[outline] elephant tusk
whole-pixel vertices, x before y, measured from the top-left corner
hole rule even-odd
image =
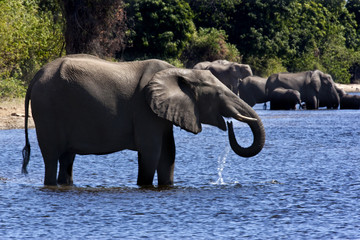
[[[240,114],[236,114],[235,119],[242,122],[256,122],[257,120],[256,118],[252,118],[244,116]]]

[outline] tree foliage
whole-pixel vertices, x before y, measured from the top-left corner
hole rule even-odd
[[[195,29],[192,20],[192,12],[187,2],[180,0],[127,0],[127,5],[126,10],[129,17],[129,29],[128,36],[129,43],[126,56],[129,59],[149,57],[168,58],[175,58],[179,57],[182,51],[192,36]]]
[[[125,48],[125,38],[126,26],[123,0],[63,0],[63,5],[66,21],[66,29],[65,33],[66,45],[66,54],[83,53],[87,53],[103,57],[114,57]]]
[[[241,0],[187,0],[190,6],[194,13],[194,22],[197,27],[208,28],[214,28],[225,31],[230,33],[233,26],[233,21],[237,6],[241,3]]]
[[[24,90],[24,84],[31,78],[35,71],[53,57],[61,55],[62,51],[62,47],[64,42],[62,34],[62,23],[54,24],[52,12],[46,11],[40,11],[36,1],[34,0],[6,0],[0,2],[0,97],[5,97],[10,95],[17,96],[23,94]]]
[[[239,62],[240,60],[240,54],[234,45],[230,44],[226,42],[227,38],[225,31],[212,28],[200,28],[198,32],[195,33],[187,46],[183,52],[181,58],[181,60],[185,63],[186,67],[192,68],[196,63],[204,61],[212,61],[220,59],[225,59],[230,61]]]
[[[161,58],[179,66],[184,65],[190,67],[199,61],[212,60],[221,58],[250,64],[254,72],[265,77],[276,71],[289,71],[294,72],[306,70],[319,69],[332,75],[335,81],[346,83],[360,78],[360,0],[172,0],[0,0],[0,97],[9,94],[16,95],[23,94],[25,85],[36,70],[52,59],[63,54],[66,47],[66,53],[89,53],[108,58],[121,58],[127,60],[153,58]]]

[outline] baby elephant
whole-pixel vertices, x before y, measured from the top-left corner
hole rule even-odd
[[[269,98],[270,100],[270,109],[273,110],[295,110],[296,108],[296,104],[299,104],[300,108],[301,106],[301,99],[299,91],[291,89],[277,88],[271,93]]]
[[[340,97],[340,109],[360,109],[360,95],[358,95],[344,94],[344,95]]]
[[[346,93],[344,90],[336,86],[335,87],[337,92],[340,98],[340,109],[360,109],[360,95],[354,95]]]

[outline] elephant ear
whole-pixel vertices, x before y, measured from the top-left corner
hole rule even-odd
[[[172,122],[181,128],[196,134],[202,131],[199,114],[199,110],[196,104],[195,96],[193,86],[195,79],[196,79],[192,71],[184,69],[175,68],[171,68],[157,72],[145,87],[145,95],[148,103],[155,114]]]

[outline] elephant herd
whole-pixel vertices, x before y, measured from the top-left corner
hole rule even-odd
[[[253,108],[255,104],[270,101],[272,109],[294,109],[296,104],[303,105],[308,109],[316,109],[320,107],[337,108],[340,102],[340,108],[353,107],[360,102],[337,88],[330,76],[319,71],[312,71],[294,74],[286,73],[275,74],[266,79],[254,76],[249,65],[234,63],[223,60],[199,63],[192,69],[177,68],[163,61],[157,59],[129,62],[110,62],[90,55],[78,54],[59,58],[41,68],[30,82],[25,99],[25,146],[23,150],[23,162],[22,171],[26,174],[30,156],[30,146],[28,129],[29,107],[30,103],[38,141],[45,166],[44,185],[73,185],[73,165],[76,154],[106,154],[127,149],[138,152],[138,173],[137,184],[141,186],[152,184],[156,172],[159,185],[172,185],[174,176],[175,152],[175,143],[173,133],[174,125],[196,134],[202,131],[202,124],[208,124],[228,132],[230,146],[235,153],[242,157],[253,157],[261,151],[265,142],[265,131],[261,120]],[[236,139],[232,122],[225,122],[224,117],[244,122],[250,127],[253,135],[253,143],[247,147],[242,147]],[[197,69],[209,69],[207,71]]]
[[[270,110],[293,110],[297,107],[305,109],[317,109],[323,107],[330,109],[346,109],[360,109],[360,96],[348,94],[343,90],[336,86],[331,76],[318,70],[295,73],[276,73],[267,78],[263,78],[258,76],[254,76],[249,65],[245,64],[240,64],[223,60],[218,60],[211,62],[201,62],[192,67],[195,69],[209,70],[230,89],[248,104],[253,107],[256,103],[263,103],[266,109],[266,102],[270,101]]]

